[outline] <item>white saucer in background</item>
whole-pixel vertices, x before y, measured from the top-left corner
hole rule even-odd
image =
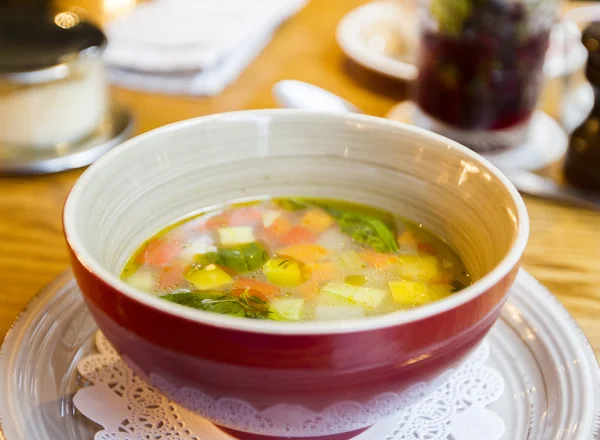
[[[408,5],[404,7],[397,1],[376,1],[361,6],[348,13],[340,22],[337,27],[336,36],[338,44],[346,55],[360,65],[366,68],[390,77],[405,80],[412,80],[416,78],[418,72],[414,62],[418,40],[418,20],[415,7]]]
[[[531,136],[525,143],[513,149],[496,153],[481,154],[500,169],[512,169],[516,168],[534,171],[547,167],[561,158],[566,151],[568,144],[567,134],[556,121],[544,112],[538,110],[532,115],[530,131]],[[411,101],[403,101],[392,108],[385,117],[405,123],[412,124],[419,108]]]

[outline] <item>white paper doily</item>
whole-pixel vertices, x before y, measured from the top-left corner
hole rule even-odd
[[[78,371],[92,385],[79,389],[73,400],[76,408],[89,418],[103,427],[95,436],[95,440],[145,440],[149,438],[156,440],[233,440],[231,436],[223,432],[206,420],[175,404],[155,391],[135,375],[119,356],[100,331],[95,338],[98,353],[87,356],[78,363]],[[500,399],[504,391],[504,380],[497,371],[485,365],[489,355],[489,346],[485,341],[463,365],[451,374],[430,396],[388,420],[380,423],[358,436],[356,440],[378,439],[389,440],[498,440],[505,431],[504,421],[486,406]]]

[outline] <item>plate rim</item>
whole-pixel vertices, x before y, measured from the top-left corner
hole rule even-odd
[[[576,320],[554,294],[537,279],[523,268],[520,268],[515,284],[520,279],[526,290],[528,286],[533,286],[540,295],[550,300],[546,307],[551,309],[561,319],[563,328],[568,331],[577,344],[577,348],[581,351],[586,362],[586,371],[594,390],[591,395],[596,405],[595,411],[591,410],[591,419],[588,429],[571,440],[590,440],[595,439],[600,431],[600,361],[596,356],[592,345],[582,328]],[[16,336],[15,332],[24,324],[24,319],[35,305],[48,293],[75,281],[72,270],[68,269],[61,273],[49,283],[40,289],[26,304],[14,319],[7,332],[0,342],[0,372],[8,367],[7,362],[9,358],[7,348],[11,348],[12,340]],[[0,440],[18,440],[6,437],[6,432],[3,428],[5,418],[2,411],[4,405],[0,405]],[[52,302],[53,296],[48,298],[44,306]],[[511,303],[512,293],[508,298],[507,303]]]

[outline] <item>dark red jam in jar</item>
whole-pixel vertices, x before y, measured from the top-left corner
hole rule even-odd
[[[419,76],[416,83],[415,100],[422,112],[442,124],[461,131],[491,132],[510,129],[527,123],[536,106],[543,79],[543,66],[554,16],[556,3],[552,0],[433,0],[427,5],[423,24],[419,60]]]

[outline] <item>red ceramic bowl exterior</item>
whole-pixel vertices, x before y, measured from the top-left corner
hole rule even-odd
[[[300,405],[316,412],[342,401],[366,402],[384,393],[401,393],[416,384],[430,381],[462,360],[483,338],[496,320],[517,272],[516,266],[499,282],[482,294],[456,308],[428,318],[382,329],[349,333],[308,335],[282,335],[257,333],[219,328],[181,318],[135,301],[103,281],[100,277],[88,270],[71,250],[72,266],[87,305],[100,328],[137,373],[147,378],[156,374],[176,387],[192,387],[215,398],[234,397],[247,402],[259,410],[283,403]],[[180,400],[181,404],[193,411],[202,413],[202,409]],[[161,389],[173,398],[178,399],[167,389]],[[215,420],[218,424],[227,425],[223,420]]]

